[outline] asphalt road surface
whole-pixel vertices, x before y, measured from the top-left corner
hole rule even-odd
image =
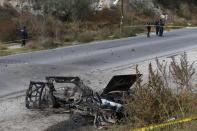
[[[152,35],[149,39],[144,35],[139,36],[130,38],[126,38],[115,40],[86,44],[67,47],[60,48],[51,50],[41,51],[34,52],[0,57],[0,98],[11,93],[21,91],[27,89],[30,80],[38,80],[44,78],[51,75],[61,75],[65,76],[69,73],[81,73],[117,67],[137,62],[156,57],[173,54],[179,52],[183,51],[197,47],[197,29],[182,29],[164,33],[164,37],[159,37]]]

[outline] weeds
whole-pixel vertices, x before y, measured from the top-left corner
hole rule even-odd
[[[176,62],[173,57],[168,69],[168,63],[161,63],[157,58],[156,61],[157,68],[158,69],[154,70],[151,63],[149,65],[149,71],[148,80],[145,82],[143,82],[141,76],[137,81],[135,85],[135,93],[131,99],[126,99],[125,110],[126,120],[130,126],[136,127],[140,127],[158,123],[162,123],[173,117],[178,118],[182,118],[192,114],[196,110],[196,106],[195,108],[197,98],[195,93],[192,90],[192,85],[191,81],[195,71],[193,67],[193,62],[191,65],[187,60],[187,55],[185,54],[180,57],[180,62]],[[137,74],[141,74],[140,73],[137,66],[136,68]]]
[[[104,29],[98,30],[97,33],[96,40],[104,40],[109,39],[109,35],[110,37],[112,34],[112,33],[109,29],[105,28]]]
[[[85,32],[84,32],[80,34],[79,33],[78,41],[81,42],[85,43],[93,41],[96,35],[96,32],[92,31],[87,31]]]
[[[170,72],[172,76],[173,80],[176,84],[178,86],[177,89],[177,93],[181,92],[185,92],[187,91],[192,92],[192,76],[194,75],[195,71],[194,67],[193,66],[194,63],[190,64],[189,63],[187,60],[187,55],[185,54],[180,58],[180,62],[178,64],[175,59],[176,58],[172,58],[172,61],[170,65]]]

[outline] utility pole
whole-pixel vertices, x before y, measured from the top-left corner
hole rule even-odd
[[[120,32],[122,36],[123,26],[123,20],[124,16],[123,9],[124,11],[123,6],[123,0],[121,0],[121,12],[120,25]]]

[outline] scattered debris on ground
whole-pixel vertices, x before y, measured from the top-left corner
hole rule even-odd
[[[90,118],[90,120],[96,128],[101,128],[104,126],[116,123],[116,122],[124,117],[123,109],[124,99],[132,96],[133,92],[130,88],[135,82],[137,78],[136,74],[131,75],[122,75],[114,76],[110,81],[106,87],[101,94],[95,92],[89,87],[84,84],[82,80],[78,77],[46,77],[46,82],[41,82],[31,81],[28,89],[26,95],[26,107],[29,109],[41,109],[52,108],[57,109],[61,108],[66,112],[70,112],[70,114],[78,114],[79,116],[88,117]]]

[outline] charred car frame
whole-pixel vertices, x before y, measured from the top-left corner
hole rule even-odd
[[[90,116],[92,116],[94,125],[97,127],[105,125],[109,123],[114,123],[121,119],[124,115],[123,116],[123,111],[124,97],[126,96],[131,97],[133,93],[131,87],[135,82],[137,78],[136,74],[131,75],[118,75],[113,77],[108,84],[101,94],[95,92],[89,87],[84,84],[82,80],[78,77],[55,77],[57,76],[46,77],[46,82],[30,81],[29,87],[26,93],[26,107],[29,109],[33,109],[56,108],[63,108],[72,112],[76,112]]]

